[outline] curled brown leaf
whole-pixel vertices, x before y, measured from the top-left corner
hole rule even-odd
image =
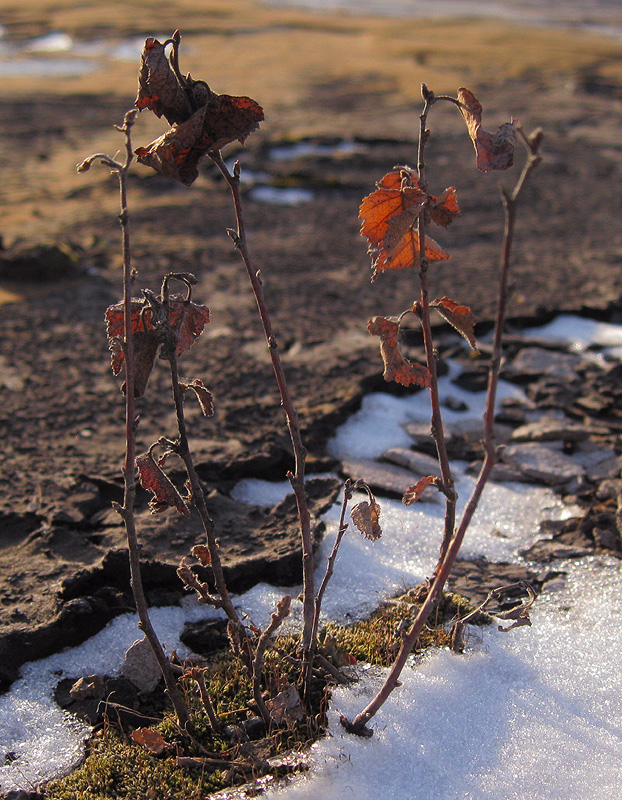
[[[264,116],[262,108],[248,96],[237,97],[213,92],[204,81],[193,80],[190,75],[182,76],[173,66],[171,57],[166,54],[166,45],[173,44],[176,59],[179,36],[162,43],[152,37],[146,40],[143,50],[139,75],[139,89],[135,104],[139,110],[149,109],[159,116],[164,116],[173,127],[146,147],[137,148],[135,152],[140,162],[186,185],[191,185],[198,176],[198,161],[210,150],[217,150],[236,140],[243,143],[249,134],[257,129]]]
[[[481,126],[482,107],[471,91],[463,87],[458,90],[457,98],[460,103],[460,109],[476,152],[476,162],[478,169],[483,172],[494,170],[504,170],[512,166],[516,139],[516,120],[512,119],[509,123],[504,123],[494,134],[486,130]]]
[[[158,513],[172,507],[185,516],[190,516],[190,510],[174,485],[153,458],[151,450],[137,456],[135,461],[138,472],[139,481],[144,489],[151,492],[153,496],[149,503],[150,508],[152,513]]]
[[[440,478],[433,476],[427,476],[422,478],[413,486],[408,488],[404,494],[402,500],[404,505],[408,506],[419,500],[426,488],[432,485],[439,488],[441,484]]]
[[[382,534],[382,530],[379,521],[381,510],[379,505],[374,498],[369,501],[362,501],[351,508],[351,517],[354,524],[364,537],[370,540],[374,541],[380,538]]]
[[[367,328],[368,332],[381,338],[381,353],[385,367],[383,376],[386,381],[395,381],[405,386],[414,385],[425,388],[430,386],[431,376],[426,366],[414,364],[404,357],[399,350],[398,340],[399,328],[398,324],[378,315],[369,320]]]
[[[476,319],[471,310],[468,306],[457,304],[447,296],[444,296],[435,300],[430,303],[430,307],[436,309],[438,313],[464,337],[472,349],[477,351],[477,344],[474,333],[474,327],[476,323]]]

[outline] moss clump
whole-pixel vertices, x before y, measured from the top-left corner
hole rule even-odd
[[[425,587],[417,587],[393,599],[386,601],[367,619],[348,626],[342,626],[330,623],[326,626],[323,647],[324,654],[331,657],[340,666],[355,660],[388,667],[393,661],[402,644],[401,631],[409,628],[425,598]],[[474,610],[468,601],[459,595],[447,593],[429,619],[413,650],[416,655],[431,647],[443,648],[451,645],[450,624],[465,617]],[[488,624],[492,619],[481,612],[471,621],[475,624]]]
[[[214,731],[201,701],[198,686],[194,680],[183,680],[193,731],[192,739],[181,737],[173,710],[165,711],[162,721],[151,728],[160,734],[167,745],[161,754],[155,754],[133,740],[130,730],[121,728],[111,719],[92,736],[84,764],[71,775],[48,784],[45,790],[46,800],[203,800],[213,793],[268,773],[278,778],[292,772],[292,766],[267,765],[267,759],[304,748],[324,734],[330,690],[330,676],[315,679],[311,686],[308,710],[302,719],[291,718],[279,727],[266,731],[252,701],[252,686],[245,671],[231,653],[222,650],[204,663],[205,681],[215,711],[221,722],[221,731]],[[388,666],[401,645],[400,627],[414,618],[424,598],[424,588],[419,588],[387,601],[366,620],[345,627],[330,622],[321,636],[320,653],[337,668],[360,661]],[[289,685],[298,683],[300,670],[297,658],[298,637],[281,635],[266,655],[264,685],[269,697],[273,697]],[[449,622],[464,617],[473,610],[467,600],[447,593],[437,608],[414,649],[417,654],[430,647],[444,647],[450,644]],[[485,623],[491,619],[481,613],[474,622]]]

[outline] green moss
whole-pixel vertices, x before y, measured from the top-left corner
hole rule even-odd
[[[193,728],[193,740],[180,736],[172,710],[165,711],[163,721],[154,727],[169,745],[163,754],[155,755],[133,741],[128,733],[109,723],[91,737],[88,754],[82,766],[70,775],[47,785],[45,792],[47,800],[203,800],[213,792],[244,782],[253,775],[253,770],[214,769],[199,763],[204,756],[231,758],[248,763],[305,747],[323,735],[331,686],[326,681],[316,680],[312,685],[310,695],[311,710],[306,719],[272,731],[265,738],[238,745],[224,734],[212,731],[195,682],[188,680],[183,683]],[[355,659],[383,665],[391,663],[401,643],[399,627],[403,620],[413,620],[422,601],[416,589],[385,603],[367,620],[346,627],[330,623],[322,634],[320,652],[336,666],[341,667]],[[206,681],[214,707],[223,725],[241,725],[254,715],[251,686],[245,672],[229,652],[219,652],[207,664]],[[296,662],[298,639],[293,636],[281,636],[276,641],[279,651],[267,650],[265,669],[265,689],[273,697],[288,684],[299,682],[299,668]],[[445,595],[414,649],[418,653],[429,647],[446,647],[450,642],[449,622],[467,615],[472,609],[466,600],[455,595]],[[177,756],[197,759],[199,766],[179,766]],[[479,614],[479,623],[490,619]]]

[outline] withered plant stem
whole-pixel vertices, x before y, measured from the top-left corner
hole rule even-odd
[[[126,450],[123,470],[124,482],[123,506],[115,505],[125,524],[129,556],[131,586],[139,619],[138,626],[148,640],[161,671],[182,732],[188,733],[189,716],[169,660],[151,623],[142,581],[138,540],[135,521],[136,471],[135,463],[137,422],[135,408],[135,366],[131,312],[132,288],[136,272],[132,269],[127,196],[127,176],[133,157],[131,141],[131,129],[138,111],[133,110],[126,113],[123,124],[117,128],[125,135],[126,158],[122,164],[100,154],[87,160],[80,166],[87,170],[94,159],[100,160],[118,175],[120,190],[120,210],[119,219],[122,231],[123,275],[124,340],[123,345],[125,368],[125,410]]]
[[[261,691],[261,681],[264,669],[265,652],[270,642],[271,638],[285,620],[289,615],[291,606],[291,596],[285,595],[279,602],[275,611],[271,616],[270,622],[266,628],[261,634],[258,640],[252,667],[253,694],[255,702],[258,707],[263,720],[268,731],[271,724],[271,719],[270,714],[263,699]]]
[[[398,683],[399,677],[415,644],[432,612],[441,598],[444,587],[462,544],[465,535],[497,457],[494,428],[494,411],[502,348],[502,341],[508,297],[508,277],[518,201],[524,186],[534,169],[541,161],[539,150],[543,135],[539,129],[527,137],[519,127],[517,134],[528,150],[528,158],[512,192],[501,190],[505,217],[504,231],[499,266],[499,289],[492,358],[489,373],[486,409],[484,417],[484,442],[485,456],[473,491],[466,505],[459,523],[437,567],[434,578],[411,628],[403,638],[402,645],[385,683],[370,703],[355,718],[351,723],[345,722],[348,730],[361,735],[371,735],[366,725],[384,704]]]
[[[446,499],[443,536],[440,557],[443,558],[454,532],[457,497],[446,446],[438,386],[438,378],[430,315],[428,280],[428,261],[425,255],[426,226],[426,207],[418,216],[418,227],[419,247],[418,258],[420,266],[419,274],[420,282],[420,312],[427,366],[431,376],[430,389],[431,411],[431,430],[436,446],[442,481],[442,489]],[[424,105],[420,118],[417,163],[419,185],[422,191],[427,191],[425,164],[425,146],[429,137],[427,122],[429,112],[437,98],[423,86]]]
[[[207,508],[204,492],[197,474],[189,445],[185,418],[183,393],[180,385],[177,358],[175,350],[177,341],[175,333],[169,327],[170,339],[163,351],[170,365],[171,380],[179,437],[174,444],[175,451],[183,461],[189,480],[192,501],[199,514],[205,532],[215,586],[225,612],[230,622],[230,629],[234,646],[239,652],[244,664],[250,671],[252,659],[252,651],[246,630],[230,597],[225,579],[217,541],[215,534],[215,526]]]
[[[303,593],[303,622],[302,645],[307,673],[310,668],[310,656],[312,637],[314,610],[314,579],[313,546],[309,511],[305,487],[305,467],[306,451],[302,442],[298,416],[283,366],[277,341],[273,332],[271,320],[264,294],[260,273],[253,265],[248,249],[239,179],[239,162],[235,165],[233,175],[229,171],[219,151],[212,151],[208,154],[225,179],[231,190],[236,219],[237,230],[230,233],[244,263],[254,294],[281,399],[292,444],[294,459],[294,470],[287,475],[295,496],[300,524],[302,548]]]
[[[317,636],[323,598],[325,591],[334,571],[334,564],[337,556],[341,541],[348,527],[348,523],[344,522],[348,503],[352,497],[354,486],[348,478],[344,485],[344,493],[340,515],[337,535],[330,555],[328,559],[325,573],[319,589],[316,596],[314,606],[314,615],[312,633],[312,656],[317,648]]]

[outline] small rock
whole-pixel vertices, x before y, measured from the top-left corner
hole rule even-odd
[[[543,540],[536,543],[527,550],[521,553],[527,560],[543,563],[547,563],[553,560],[562,559],[580,558],[593,553],[590,548],[571,545],[560,543],[554,540]]]
[[[160,668],[148,640],[145,637],[134,642],[126,652],[121,674],[141,691],[148,694],[154,690],[161,678]]]
[[[614,532],[608,529],[593,527],[592,532],[596,546],[605,549],[615,551],[619,550],[620,541]]]
[[[266,735],[266,728],[265,723],[261,717],[252,717],[242,722],[242,727],[249,739],[253,740],[261,738]]]
[[[247,733],[241,727],[237,725],[229,725],[224,728],[224,733],[231,742],[238,743],[245,742],[249,741],[249,737]]]
[[[104,679],[99,675],[94,674],[87,677],[78,679],[72,686],[68,692],[73,700],[100,699],[104,696]]]
[[[194,652],[200,655],[206,655],[229,647],[229,638],[227,634],[227,621],[219,619],[211,619],[186,623],[180,636],[180,641]]]
[[[391,464],[385,464],[375,461],[363,459],[347,459],[343,460],[343,472],[354,481],[359,480],[365,481],[373,492],[385,496],[402,498],[404,494],[416,481],[414,474],[410,471]],[[419,502],[438,502],[435,492],[425,492]]]
[[[604,501],[616,498],[622,493],[622,480],[618,479],[605,479],[600,483],[595,496],[600,500]]]
[[[468,410],[469,406],[463,401],[459,399],[452,396],[448,396],[442,401],[442,405],[451,410],[457,412],[464,412]]]
[[[619,478],[622,465],[619,457],[611,447],[601,445],[595,442],[590,441],[581,444],[573,456],[580,465],[586,470],[587,476],[591,481],[597,483],[606,479],[614,479]]]
[[[510,445],[503,451],[502,462],[520,471],[526,476],[538,482],[542,482],[551,485],[562,485],[583,480],[585,473],[583,467],[572,459],[552,447],[534,443]]]
[[[408,469],[418,477],[431,475],[437,477],[441,477],[441,470],[437,459],[432,456],[404,448],[396,447],[385,452],[381,457],[381,461],[385,461]]]
[[[467,391],[474,392],[481,392],[487,389],[489,370],[487,364],[482,364],[481,367],[462,370],[451,382]]]
[[[580,442],[588,439],[592,434],[607,433],[606,429],[590,426],[586,426],[571,422],[548,417],[544,417],[538,421],[525,424],[514,430],[511,436],[513,442],[547,442],[551,441]]]
[[[564,382],[569,382],[577,379],[576,368],[583,362],[579,355],[536,347],[525,347],[519,351],[518,355],[502,371],[502,378],[518,383],[529,383],[535,378],[544,376]]]

